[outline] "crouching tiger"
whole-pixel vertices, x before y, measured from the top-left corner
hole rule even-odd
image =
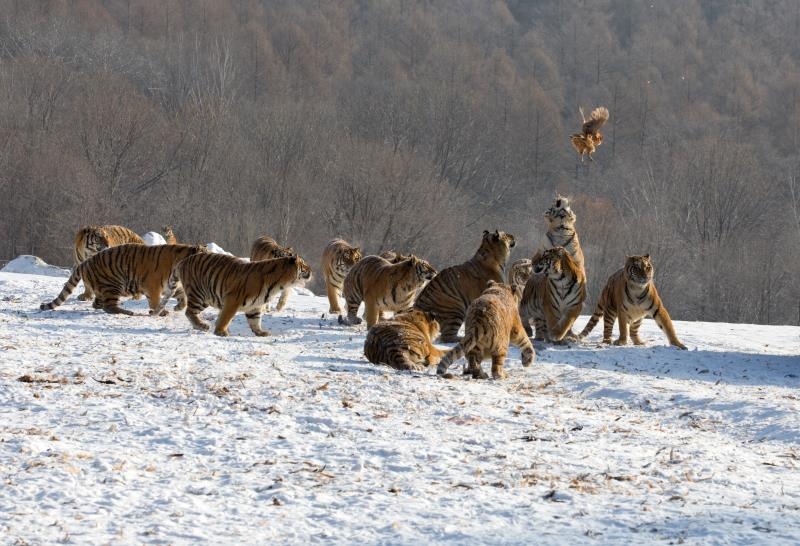
[[[186,299],[186,316],[196,329],[208,330],[210,326],[199,317],[200,313],[210,305],[220,310],[213,333],[220,336],[229,336],[228,327],[238,310],[244,312],[251,330],[256,336],[268,336],[269,332],[261,329],[261,317],[262,309],[278,291],[304,283],[311,278],[311,268],[298,256],[253,262],[247,262],[236,257],[220,254],[204,254],[190,257],[178,263],[171,274],[167,289],[160,303],[158,311],[162,310],[178,285],[182,284]]]
[[[399,370],[422,370],[427,366],[438,364],[444,352],[434,346],[432,340],[439,336],[439,323],[428,313],[417,309],[413,309],[398,314],[388,320],[377,323],[370,328],[367,334],[364,346],[364,354],[369,361],[375,364],[383,364]]]
[[[507,376],[504,370],[504,364],[510,342],[521,348],[523,366],[527,367],[531,365],[535,357],[534,349],[525,332],[518,313],[519,291],[513,291],[509,285],[490,281],[486,290],[470,304],[466,314],[464,338],[459,344],[443,356],[437,368],[437,374],[448,377],[447,371],[450,365],[466,354],[468,364],[464,369],[464,375],[470,374],[477,379],[484,379],[488,377],[481,367],[481,362],[488,358],[492,358],[492,375],[494,379],[501,379]]]
[[[51,302],[41,304],[41,310],[49,310],[62,305],[82,279],[88,292],[96,294],[93,304],[94,308],[103,310],[108,313],[117,313],[131,315],[135,314],[118,306],[120,298],[143,292],[147,296],[152,313],[163,308],[159,300],[175,263],[193,255],[206,252],[205,247],[184,245],[170,245],[148,246],[137,244],[125,244],[106,249],[85,260],[75,268],[58,297]]]
[[[361,319],[356,316],[362,300],[365,305],[365,316],[368,328],[383,318],[383,312],[388,311],[399,312],[411,308],[417,290],[436,275],[436,271],[427,261],[412,255],[404,260],[393,263],[379,256],[368,256],[363,258],[351,268],[344,280],[344,296],[347,303],[347,317],[339,316],[339,324],[355,325],[361,323]]]
[[[666,335],[671,345],[684,350],[688,348],[678,339],[670,317],[659,296],[653,281],[654,269],[649,255],[627,257],[624,268],[612,274],[602,292],[594,312],[579,338],[586,338],[602,316],[604,321],[603,343],[611,343],[614,320],[618,318],[619,328],[619,337],[614,343],[618,345],[626,345],[630,328],[630,337],[635,345],[644,345],[639,336],[639,329],[645,316],[653,318],[658,326]]]

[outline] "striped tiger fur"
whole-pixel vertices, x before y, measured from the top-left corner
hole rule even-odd
[[[419,371],[428,366],[438,364],[444,352],[434,346],[432,342],[439,334],[439,324],[429,313],[416,309],[400,312],[390,319],[375,324],[368,331],[364,345],[364,354],[369,361],[375,364],[383,364],[399,370],[414,370]]]
[[[89,225],[81,228],[77,231],[74,241],[74,257],[76,266],[104,249],[124,244],[145,244],[140,236],[126,227],[117,225]],[[94,296],[90,288],[85,288],[84,293],[78,296],[78,300],[85,301],[91,300]]]
[[[250,261],[262,261],[262,260],[296,256],[296,253],[292,247],[284,247],[280,245],[273,239],[267,236],[262,236],[255,240],[251,247],[250,256]],[[291,292],[291,288],[286,288],[281,291],[281,295],[276,306],[276,311],[282,311],[288,302],[288,298]]]
[[[163,290],[166,285],[173,267],[177,262],[189,256],[206,251],[204,247],[185,245],[170,245],[148,246],[137,244],[125,244],[108,248],[94,255],[76,266],[61,292],[52,302],[40,304],[41,310],[50,310],[61,305],[69,296],[82,279],[88,290],[96,294],[92,307],[111,313],[133,315],[134,313],[119,306],[119,301],[121,297],[143,292],[147,296],[152,315],[156,309],[162,310],[159,302]]]
[[[466,354],[468,364],[464,369],[464,375],[470,374],[476,379],[484,379],[488,377],[482,369],[481,362],[488,358],[492,358],[492,378],[497,379],[505,378],[504,364],[509,344],[512,343],[521,349],[522,366],[529,367],[535,358],[535,351],[523,328],[518,311],[519,293],[514,291],[509,285],[489,281],[486,290],[470,304],[466,314],[465,327],[465,335],[462,341],[443,356],[437,368],[437,375],[451,377],[447,372],[450,365]]]
[[[428,281],[435,277],[437,271],[426,261],[413,255],[399,263],[393,263],[379,256],[366,256],[351,268],[344,280],[343,292],[347,307],[347,317],[339,315],[339,324],[356,325],[362,322],[357,313],[362,300],[365,305],[365,319],[369,328],[383,318],[383,313],[387,311],[400,312],[411,308],[417,291],[421,287]]]
[[[520,288],[519,289],[521,293],[532,274],[533,268],[531,259],[524,258],[514,261],[511,265],[507,274],[507,283],[514,289]]]
[[[410,255],[404,255],[393,250],[385,250],[378,255],[383,258],[392,263],[398,263],[410,257]]]
[[[167,225],[163,227],[164,237],[166,244],[179,244],[171,225]]]
[[[491,232],[484,231],[480,247],[473,257],[466,262],[443,269],[418,295],[414,307],[430,312],[439,321],[441,328],[441,341],[445,343],[458,341],[458,331],[464,320],[469,304],[481,295],[489,280],[503,283],[503,271],[511,250],[515,243],[514,235],[500,231]]]
[[[555,247],[545,251],[533,264],[533,274],[525,286],[519,309],[520,316],[526,332],[529,336],[533,334],[529,322],[534,321],[536,331],[535,339],[559,343],[565,340],[576,341],[577,337],[570,333],[572,326],[579,315],[586,296],[586,277],[567,251],[562,247]]]
[[[532,259],[535,262],[545,250],[558,246],[563,247],[568,251],[585,276],[584,257],[575,225],[576,217],[570,206],[569,199],[558,194],[553,204],[544,214],[548,227],[546,234],[542,239]]]
[[[167,288],[158,310],[165,305],[178,285],[182,284],[187,299],[186,316],[196,329],[208,330],[210,326],[199,317],[200,313],[210,305],[220,310],[215,326],[214,333],[219,336],[229,336],[228,327],[238,310],[244,312],[252,332],[257,336],[269,336],[269,332],[261,328],[262,309],[280,289],[303,283],[311,278],[311,268],[298,256],[251,262],[223,254],[197,254],[178,263],[171,274]]]
[[[659,327],[666,335],[671,345],[684,350],[688,348],[678,339],[670,317],[660,298],[653,281],[654,269],[649,255],[642,256],[627,256],[624,268],[611,275],[599,298],[594,312],[584,329],[580,334],[581,339],[586,337],[596,325],[600,318],[604,319],[603,343],[611,343],[612,332],[615,319],[619,322],[619,337],[614,343],[618,345],[627,345],[629,329],[631,339],[635,345],[644,345],[639,336],[639,329],[644,317],[653,318]]]
[[[363,257],[360,248],[352,246],[342,239],[333,239],[325,247],[322,257],[322,271],[325,281],[327,294],[329,301],[329,314],[342,314],[339,299],[342,293],[344,280],[349,270]]]

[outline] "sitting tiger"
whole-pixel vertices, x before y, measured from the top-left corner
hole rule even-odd
[[[322,270],[326,285],[326,289],[329,302],[329,314],[342,314],[339,299],[341,295],[345,277],[349,271],[362,257],[361,249],[353,246],[341,239],[334,239],[327,244],[322,255]]]
[[[250,261],[257,261],[294,256],[296,253],[292,247],[284,247],[280,245],[273,239],[267,236],[262,236],[255,240],[251,247],[250,256]],[[281,295],[276,307],[276,311],[280,311],[286,306],[291,289],[288,288],[281,291]]]
[[[167,225],[163,227],[164,237],[166,244],[178,244],[178,242],[172,227],[171,225]]]
[[[159,300],[169,278],[174,265],[188,256],[206,252],[205,247],[185,245],[170,245],[148,246],[137,244],[124,244],[103,250],[76,266],[61,292],[52,302],[40,304],[41,310],[49,310],[59,306],[67,299],[82,279],[88,291],[97,294],[92,305],[97,309],[102,309],[106,312],[130,315],[134,313],[119,306],[119,298],[143,292],[147,297],[152,314],[160,305]]]
[[[535,262],[545,250],[558,246],[563,247],[568,251],[578,266],[585,274],[584,257],[576,229],[576,216],[570,206],[569,199],[557,194],[554,204],[543,214],[548,225],[548,229],[532,259]]]
[[[473,257],[464,263],[443,269],[420,293],[413,307],[430,312],[439,321],[441,328],[441,341],[445,343],[458,341],[458,331],[464,320],[468,306],[475,299],[480,296],[490,280],[499,283],[503,283],[503,270],[515,241],[513,235],[500,231],[491,232],[484,231],[480,247]]]
[[[514,289],[518,289],[522,291],[532,274],[533,268],[531,259],[518,259],[512,263],[507,274],[507,283]]]
[[[533,274],[525,286],[519,309],[519,313],[526,332],[529,336],[533,334],[529,322],[533,320],[536,330],[535,339],[559,343],[565,340],[576,341],[577,337],[569,333],[582,308],[586,293],[586,280],[583,272],[564,248],[559,246],[544,251],[533,264]]]
[[[417,290],[436,275],[436,270],[426,261],[413,255],[400,262],[392,263],[379,256],[368,256],[363,258],[350,269],[344,281],[344,296],[347,306],[347,318],[339,315],[339,324],[356,325],[362,322],[356,315],[362,300],[365,305],[365,319],[369,328],[383,318],[383,312],[388,311],[398,312],[411,309]]]
[[[526,367],[530,366],[535,357],[534,349],[524,330],[518,311],[519,291],[514,291],[509,285],[489,281],[486,290],[470,304],[466,314],[465,327],[465,335],[462,341],[442,357],[437,368],[437,374],[447,377],[452,377],[447,372],[450,365],[466,354],[468,364],[464,369],[464,375],[470,374],[476,379],[484,379],[488,377],[482,369],[481,362],[488,358],[492,358],[492,378],[497,379],[505,378],[504,364],[509,344],[512,343],[521,349],[522,365]]]
[[[370,328],[367,334],[364,346],[364,354],[369,361],[375,364],[383,364],[399,370],[414,370],[419,371],[428,366],[438,364],[444,352],[434,346],[432,342],[439,334],[439,324],[429,313],[416,309],[412,309],[396,314],[393,318],[377,323]]]
[[[102,226],[88,225],[79,229],[75,236],[74,245],[74,254],[76,266],[104,249],[124,244],[144,244],[143,239],[133,231],[125,227],[116,225],[106,225]],[[78,300],[85,301],[92,299],[94,295],[90,288],[85,287],[84,292],[78,296]]]
[[[635,345],[644,345],[638,334],[644,316],[653,318],[669,340],[670,344],[684,350],[688,348],[677,337],[670,317],[659,296],[653,281],[654,269],[649,255],[627,257],[624,268],[612,274],[602,292],[594,312],[586,326],[580,334],[580,338],[585,338],[593,329],[602,316],[604,320],[603,343],[611,343],[614,320],[618,318],[620,335],[614,344],[626,346],[630,327],[630,337]]]
[[[304,283],[311,278],[311,269],[300,257],[296,256],[253,262],[249,262],[224,254],[200,254],[190,257],[177,264],[170,277],[168,286],[157,311],[162,310],[178,285],[182,283],[186,298],[186,316],[196,329],[208,330],[210,326],[198,316],[208,305],[220,309],[213,332],[219,336],[229,336],[228,327],[238,310],[244,311],[251,330],[257,336],[267,336],[271,333],[261,328],[261,315],[263,307],[279,290]]]

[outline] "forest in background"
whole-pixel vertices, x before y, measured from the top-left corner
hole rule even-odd
[[[239,255],[247,255],[252,240],[266,233],[293,247],[317,269],[325,242],[340,235],[371,253],[388,248],[417,253],[441,268],[471,257],[485,228],[507,230],[518,237],[513,259],[531,255],[545,228],[542,214],[558,191],[571,197],[586,258],[590,309],[609,274],[623,265],[625,255],[651,253],[656,269],[656,283],[674,319],[800,324],[800,1],[680,0],[654,3],[631,0],[274,0],[0,0],[0,261],[26,252],[60,265],[72,265],[73,234],[84,223],[119,223],[143,233],[171,223],[181,242],[214,242]],[[580,127],[579,105],[587,111],[600,104],[612,112],[594,163],[580,163],[567,138]]]

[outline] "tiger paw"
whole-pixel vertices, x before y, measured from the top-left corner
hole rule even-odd
[[[498,380],[507,379],[508,377],[508,373],[503,370],[492,371],[492,377],[494,380]]]
[[[259,337],[266,337],[271,335],[271,332],[267,330],[261,330],[257,332],[254,332],[254,336],[255,335]]]
[[[219,330],[215,329],[214,334],[221,337],[229,337],[230,333],[226,330]]]
[[[627,339],[621,339],[621,338],[614,341],[613,344],[617,346],[623,346],[627,345]]]

